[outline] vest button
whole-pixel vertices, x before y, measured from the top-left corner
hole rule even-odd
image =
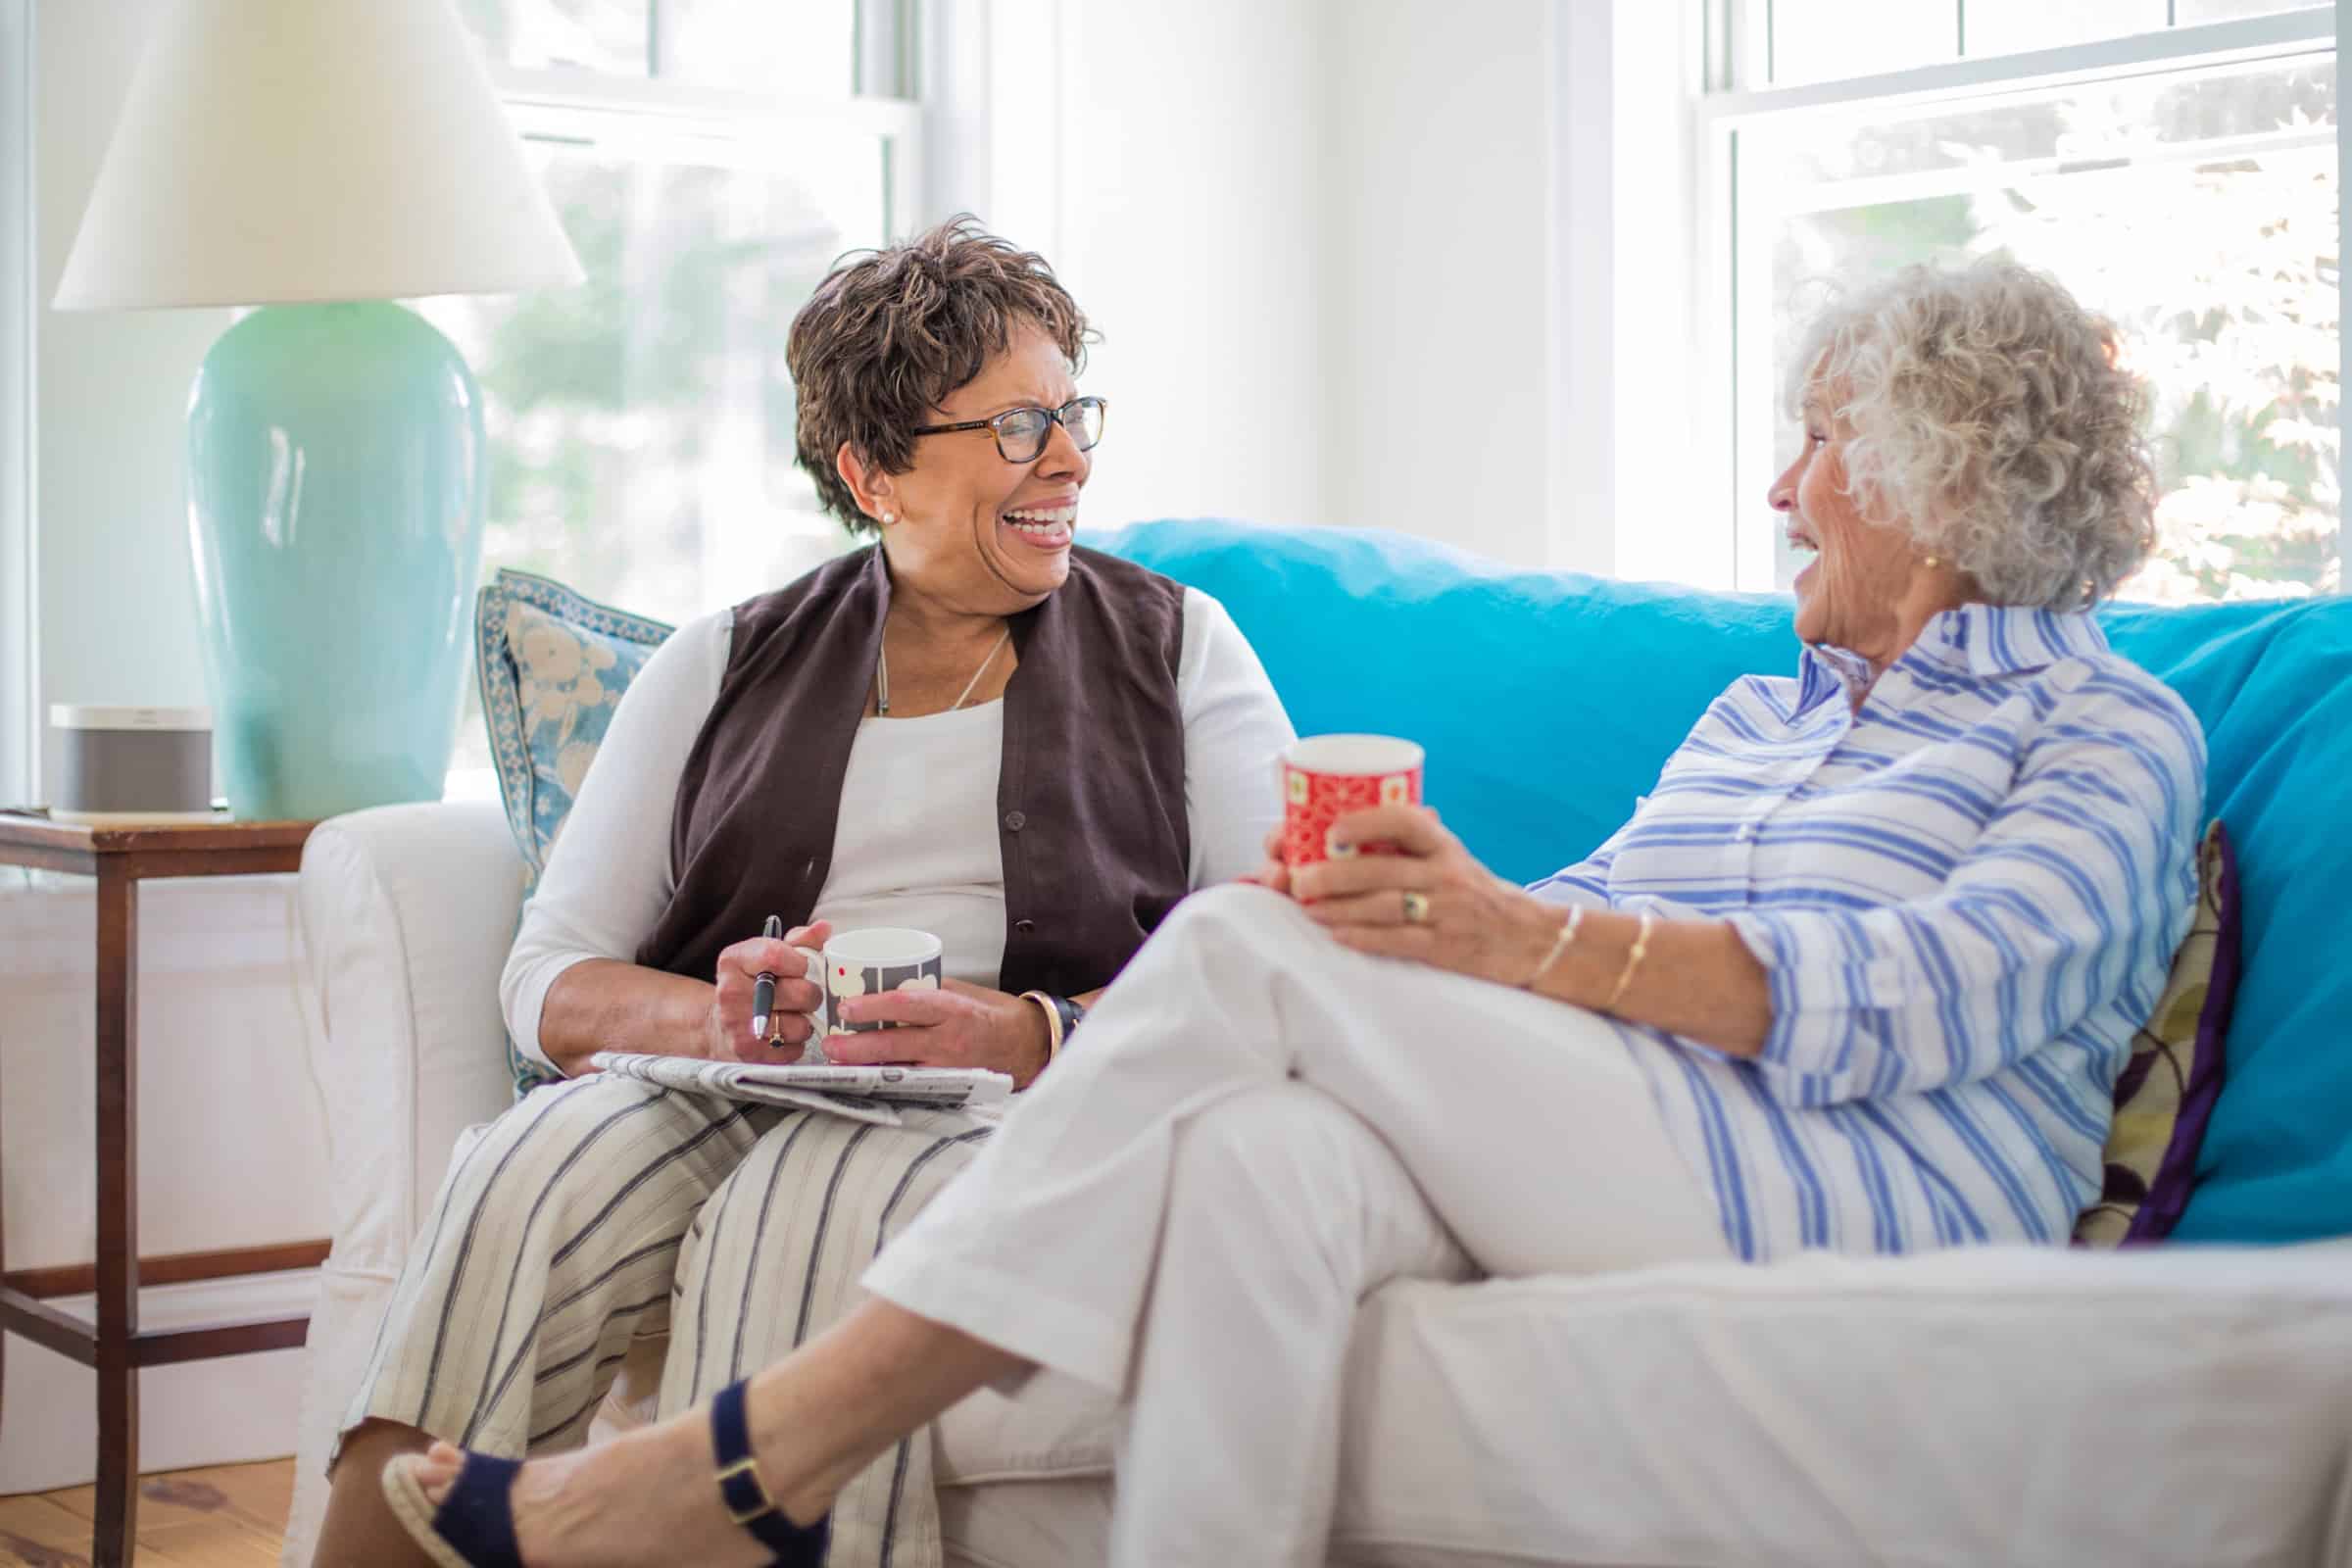
[[[1007,813],[1004,819],[1004,826],[1009,830],[1017,833],[1025,827],[1026,821],[1025,812],[1014,810]]]
[[[1024,935],[1033,933],[1036,927],[1034,919],[1020,918],[1013,922],[1012,928],[1015,933]]]

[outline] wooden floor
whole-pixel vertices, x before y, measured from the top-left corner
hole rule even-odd
[[[200,1469],[145,1477],[142,1481],[135,1562],[141,1568],[274,1568],[293,1489],[293,1459]],[[88,1568],[94,1489],[86,1486],[48,1494],[0,1496],[0,1565],[27,1568]]]

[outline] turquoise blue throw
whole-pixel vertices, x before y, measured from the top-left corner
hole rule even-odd
[[[1739,674],[1794,668],[1789,601],[1510,569],[1412,538],[1377,532],[1263,529],[1220,520],[1142,523],[1098,544],[1217,596],[1256,647],[1300,732],[1370,729],[1408,735],[1428,747],[1427,799],[1497,872],[1528,881],[1582,856],[1621,823],[1705,705]],[[2208,812],[2225,820],[2238,850],[2244,911],[2244,972],[2230,1040],[2230,1074],[2204,1143],[2199,1183],[2176,1239],[2284,1242],[2352,1233],[2352,839],[2344,829],[2352,789],[2352,599],[2175,609],[2113,607],[2101,615],[2114,646],[2179,691],[2204,723],[2210,750]]]

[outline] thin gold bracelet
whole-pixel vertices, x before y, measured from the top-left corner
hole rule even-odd
[[[1654,912],[1645,908],[1641,912],[1637,934],[1624,968],[1601,1010],[1613,1012],[1625,994],[1645,955],[1655,921]]]
[[[1533,990],[1574,940],[1586,911],[1584,906],[1576,905],[1571,906],[1547,954],[1521,988]]]

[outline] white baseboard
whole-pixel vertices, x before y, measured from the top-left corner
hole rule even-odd
[[[141,1473],[278,1457],[294,1452],[306,1354],[298,1348],[152,1368],[140,1373],[140,1468]],[[5,1348],[5,1402],[0,1407],[0,1495],[91,1484],[97,1467],[93,1371],[25,1340],[10,1335]],[[141,1327],[166,1330],[217,1320],[308,1313],[317,1298],[318,1271],[302,1270],[241,1279],[151,1288],[140,1293]],[[93,1298],[60,1298],[54,1304],[86,1318]]]

